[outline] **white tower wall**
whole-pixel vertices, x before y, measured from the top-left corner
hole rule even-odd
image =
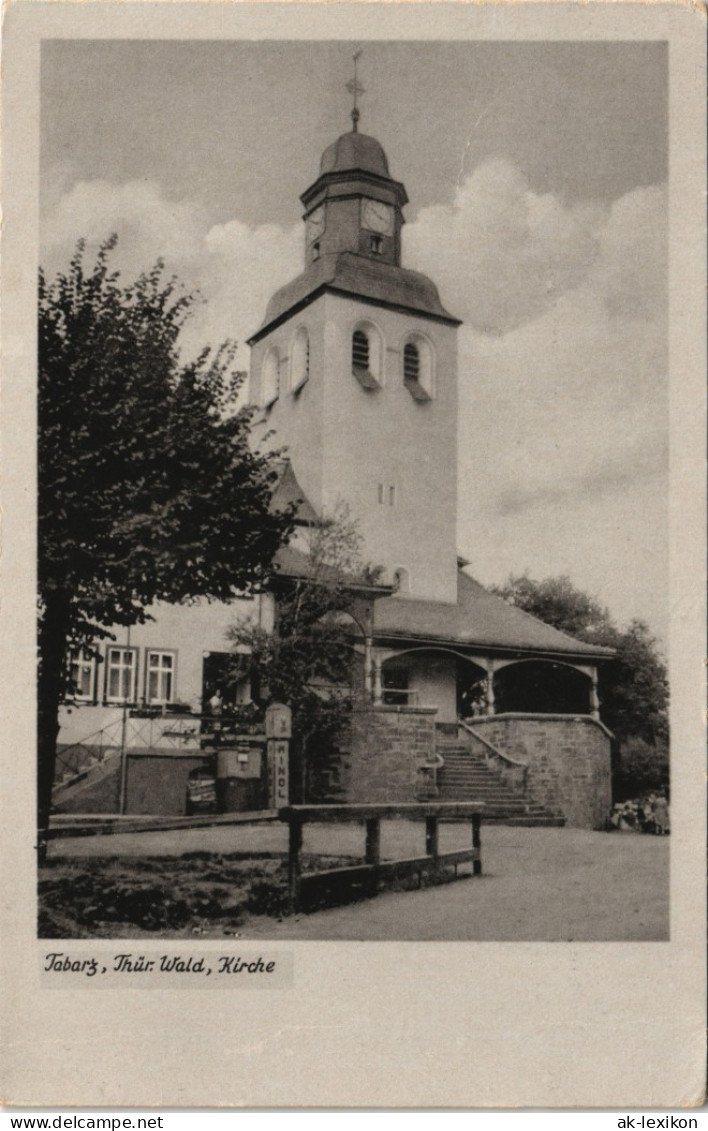
[[[276,350],[280,360],[280,392],[277,400],[266,410],[258,431],[274,430],[270,446],[286,448],[298,481],[316,511],[331,511],[340,499],[347,501],[363,535],[365,556],[372,564],[384,566],[389,581],[397,569],[405,569],[411,597],[456,602],[457,388],[456,327],[405,312],[393,310],[327,292],[294,317],[273,330],[255,345],[252,357],[252,395],[262,403],[261,371],[269,350]],[[430,401],[415,400],[403,381],[403,347],[410,335],[429,347],[433,370]],[[372,371],[377,371],[379,388],[364,389],[352,371],[352,333],[361,324],[368,330],[374,352],[380,344],[380,357],[372,360]],[[307,327],[310,344],[309,380],[297,393],[290,389],[291,346],[298,328]]]

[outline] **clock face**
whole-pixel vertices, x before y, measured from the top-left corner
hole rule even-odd
[[[325,228],[325,209],[324,205],[320,205],[308,216],[306,227],[308,243],[312,243],[321,236]]]
[[[392,235],[394,224],[394,210],[391,205],[378,201],[368,199],[363,202],[362,217],[363,226],[369,230],[384,235]]]

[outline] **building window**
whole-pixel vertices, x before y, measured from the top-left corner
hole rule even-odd
[[[137,669],[137,653],[135,649],[110,647],[107,649],[106,664],[106,702],[129,702],[134,700],[135,696]]]
[[[432,347],[428,340],[421,335],[415,335],[405,342],[403,350],[403,380],[405,386],[416,401],[423,402],[431,401],[434,395],[434,357]]]
[[[310,349],[309,336],[305,327],[300,327],[296,333],[291,350],[291,391],[296,394],[309,379],[310,369]]]
[[[319,240],[312,245],[312,257],[313,261],[319,260],[321,251],[321,246]]]
[[[364,323],[354,329],[351,342],[352,346],[352,370],[354,375],[363,388],[370,390],[376,390],[382,387],[382,341],[380,333],[372,323]]]
[[[396,489],[394,485],[389,485],[388,498],[389,506],[394,506],[396,501]]]
[[[409,671],[403,668],[391,667],[382,669],[382,685],[383,691],[382,700],[385,705],[407,706],[411,698],[411,693],[409,689]]]
[[[377,255],[381,255],[383,250],[383,237],[380,235],[372,235],[370,238],[370,246],[372,254]]]
[[[384,485],[380,483],[378,485],[378,503],[383,505],[384,501]]]
[[[69,686],[67,690],[67,697],[77,700],[90,701],[95,700],[96,662],[95,658],[90,656],[84,649],[70,653],[69,664]]]
[[[175,654],[171,652],[148,650],[146,658],[146,703],[151,704],[171,703],[174,699]]]
[[[279,393],[279,359],[276,350],[270,349],[266,355],[263,364],[261,378],[261,400],[263,408],[268,408],[277,400]]]

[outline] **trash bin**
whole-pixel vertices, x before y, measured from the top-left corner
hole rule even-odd
[[[249,738],[238,740],[232,747],[221,749],[217,752],[217,795],[219,812],[239,812],[265,809],[264,756],[264,740],[260,738]]]

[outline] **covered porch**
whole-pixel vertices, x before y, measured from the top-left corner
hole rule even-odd
[[[587,716],[598,722],[601,709],[598,694],[598,664],[612,658],[613,650],[575,639],[515,607],[490,592],[462,570],[458,570],[458,598],[456,603],[425,601],[401,593],[375,601],[365,660],[367,698],[374,706],[397,705],[438,708],[438,722],[445,723],[512,712]]]
[[[375,706],[437,707],[439,722],[446,723],[510,712],[552,714],[587,715],[596,720],[600,718],[597,665],[573,659],[529,654],[505,657],[449,644],[425,644],[391,640],[372,643],[370,655],[371,671],[370,701]]]

